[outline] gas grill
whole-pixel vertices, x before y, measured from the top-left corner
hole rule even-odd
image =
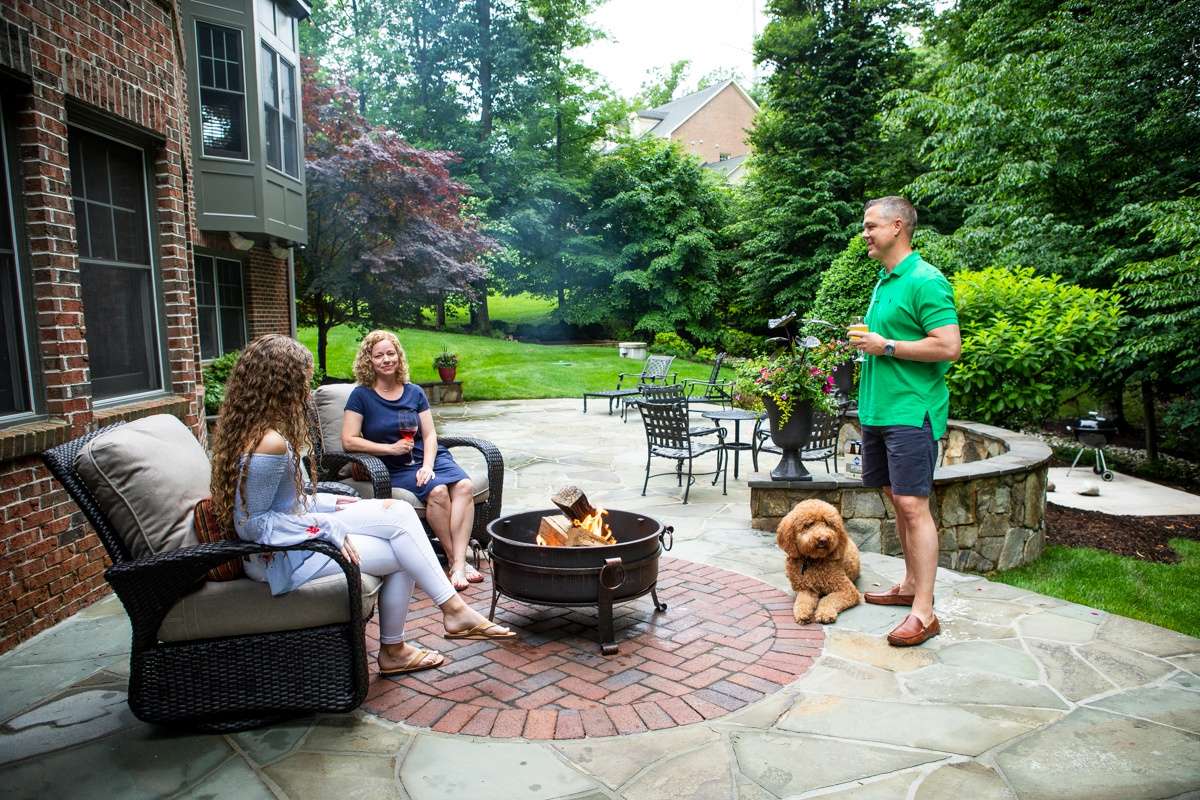
[[[1112,481],[1114,476],[1107,466],[1103,450],[1111,436],[1115,436],[1117,429],[1114,423],[1101,416],[1096,411],[1092,411],[1085,417],[1080,418],[1067,428],[1072,432],[1076,440],[1081,446],[1067,474],[1074,470],[1086,450],[1092,450],[1094,454],[1093,472],[1100,475],[1104,481]]]

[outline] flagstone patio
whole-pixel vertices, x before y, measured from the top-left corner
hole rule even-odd
[[[420,691],[416,683],[376,679],[365,709],[351,715],[311,718],[228,736],[175,734],[136,721],[125,703],[129,627],[118,602],[111,596],[0,658],[0,767],[5,797],[276,797],[524,799],[677,798],[1089,798],[1200,798],[1200,640],[968,575],[939,569],[936,607],[945,632],[918,649],[891,649],[881,636],[903,616],[904,609],[860,605],[821,630],[772,618],[771,604],[788,589],[773,535],[750,528],[747,475],[730,481],[728,495],[701,481],[684,507],[670,478],[653,479],[647,497],[640,496],[646,445],[640,424],[568,401],[521,401],[438,407],[441,430],[478,435],[495,441],[506,457],[505,512],[546,507],[549,495],[565,483],[579,484],[598,504],[647,514],[674,528],[675,545],[663,575],[690,570],[678,585],[718,580],[731,609],[746,597],[761,598],[762,612],[742,606],[754,629],[797,630],[808,652],[786,647],[757,661],[745,659],[756,643],[732,646],[697,618],[705,653],[689,654],[687,615],[705,603],[682,593],[655,619],[646,598],[626,604],[620,669],[596,656],[590,664],[552,652],[531,659],[529,650],[557,640],[553,614],[529,623],[543,628],[517,644],[457,651],[414,618],[414,634],[451,654],[450,671],[424,684],[480,670],[480,679],[433,691],[477,693],[456,705]],[[898,559],[866,553],[860,590],[888,586],[904,569]],[[525,714],[519,727],[492,705],[484,674],[499,687],[524,683],[511,708]],[[655,676],[652,664],[680,671],[682,705]],[[587,650],[586,620],[573,619],[572,648]],[[634,678],[611,684],[567,663]],[[501,601],[499,615],[541,613]],[[797,678],[752,670],[773,661]],[[701,690],[711,707],[706,715],[687,699]],[[420,695],[415,711],[389,714]],[[581,725],[585,708],[596,727]],[[626,728],[599,722],[625,719]]]

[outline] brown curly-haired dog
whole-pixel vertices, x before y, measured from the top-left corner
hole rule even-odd
[[[816,498],[799,502],[780,522],[777,529],[777,544],[787,555],[786,574],[797,595],[793,609],[795,621],[802,624],[812,622],[833,623],[839,612],[861,603],[861,596],[854,584],[860,574],[860,559],[858,547],[847,534],[840,514],[832,505]]]

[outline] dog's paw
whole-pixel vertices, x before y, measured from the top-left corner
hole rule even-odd
[[[794,618],[796,623],[803,625],[812,622],[813,618],[813,613],[794,613]]]
[[[837,612],[825,611],[818,611],[815,616],[815,621],[822,624],[830,624],[835,622],[837,618]]]

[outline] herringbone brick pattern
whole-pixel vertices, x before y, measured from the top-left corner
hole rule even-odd
[[[668,728],[723,716],[776,691],[805,672],[823,648],[824,635],[819,625],[799,626],[791,619],[792,597],[753,578],[711,566],[665,557],[661,562],[657,594],[669,606],[665,613],[655,613],[649,596],[614,607],[614,625],[621,653],[608,658],[599,653],[594,610],[534,607],[501,597],[496,618],[517,631],[520,638],[503,642],[444,640],[440,612],[426,599],[414,604],[409,620],[409,639],[448,655],[444,666],[392,679],[373,678],[365,707],[387,719],[442,732],[506,738],[565,739],[606,736]],[[491,597],[490,579],[466,592],[469,603],[486,613]],[[375,622],[368,627],[370,649],[379,647]]]

